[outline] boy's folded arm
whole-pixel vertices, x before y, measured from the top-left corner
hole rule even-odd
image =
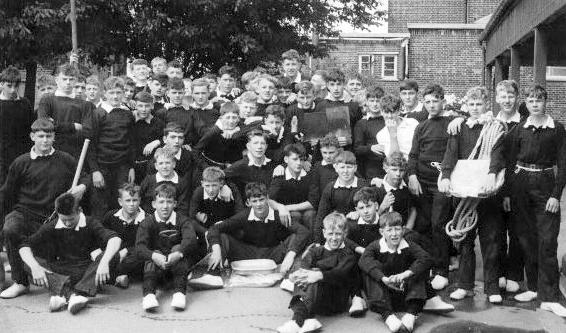
[[[293,251],[297,254],[302,253],[305,247],[309,237],[310,233],[308,229],[299,223],[292,223],[288,228],[291,232],[295,234],[295,237],[289,246],[289,251]]]
[[[196,251],[198,246],[196,234],[192,224],[190,220],[185,218],[182,222],[181,230],[182,236],[181,244],[180,245],[179,250],[185,257],[190,255]]]
[[[412,263],[408,269],[414,273],[414,275],[421,275],[432,267],[433,261],[429,254],[418,245],[414,243],[410,243],[408,250],[411,256],[415,259]]]
[[[382,269],[383,265],[380,261],[376,259],[375,255],[379,253],[379,247],[378,242],[374,242],[367,246],[365,250],[360,259],[358,263],[361,270],[377,281],[381,281],[384,276]]]
[[[149,247],[150,236],[151,228],[145,219],[139,226],[136,237],[136,243],[135,248],[137,253],[139,257],[147,261],[152,260],[152,256],[153,252]]]
[[[339,285],[343,285],[345,280],[351,278],[352,269],[356,266],[357,262],[356,256],[352,254],[347,256],[340,261],[338,263],[336,266],[329,270],[322,272],[323,277],[323,281],[330,284]]]

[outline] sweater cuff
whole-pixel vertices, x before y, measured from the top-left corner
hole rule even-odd
[[[378,268],[374,268],[370,270],[368,274],[374,279],[380,282],[384,276],[383,272],[379,269]]]

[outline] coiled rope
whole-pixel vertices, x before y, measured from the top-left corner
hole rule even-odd
[[[475,197],[466,197],[461,199],[457,206],[453,219],[446,224],[445,229],[448,236],[456,243],[463,241],[466,237],[469,231],[473,230],[477,224],[478,219],[477,206],[483,198]],[[485,123],[474,148],[467,159],[490,159],[493,148],[496,143],[506,132],[506,126],[500,121],[491,118]],[[493,193],[486,193],[489,197]]]

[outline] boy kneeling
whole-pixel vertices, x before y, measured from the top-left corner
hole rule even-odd
[[[95,297],[98,287],[115,279],[114,271],[120,259],[116,254],[120,248],[121,240],[116,233],[105,228],[94,219],[85,216],[73,195],[69,193],[64,193],[55,200],[55,208],[58,217],[44,224],[20,246],[19,253],[22,259],[28,267],[35,284],[47,287],[52,294],[49,305],[50,312],[62,310],[68,301],[68,309],[73,315],[85,307],[88,300],[87,296]],[[97,244],[106,243],[106,250],[94,257]],[[43,258],[35,257],[32,250],[36,253],[50,254]]]
[[[296,285],[293,297],[289,306],[293,312],[293,318],[276,329],[279,333],[310,332],[321,328],[321,324],[313,315],[320,314],[326,315],[340,313],[346,311],[356,283],[354,271],[357,259],[353,251],[344,244],[347,232],[347,218],[342,214],[334,212],[325,217],[323,221],[323,235],[325,239],[325,245],[309,249],[301,262],[300,269],[290,274],[290,278]]]
[[[404,326],[406,330],[412,331],[416,317],[421,312],[426,299],[426,274],[432,266],[432,259],[422,248],[415,244],[407,242],[403,237],[404,228],[402,216],[396,212],[390,212],[380,216],[379,221],[382,238],[371,243],[365,250],[358,263],[363,273],[364,287],[368,300],[369,308],[381,315],[389,329],[393,332],[397,332]],[[393,311],[407,312],[400,320]]]

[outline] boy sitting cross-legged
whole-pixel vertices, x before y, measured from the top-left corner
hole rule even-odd
[[[186,298],[187,276],[190,268],[195,261],[194,256],[197,246],[196,235],[192,224],[188,218],[174,211],[177,203],[176,198],[176,188],[171,184],[166,183],[156,186],[154,193],[154,199],[152,203],[155,212],[147,217],[139,226],[136,241],[136,249],[139,255],[145,262],[144,268],[142,308],[150,312],[159,306],[155,293],[159,281],[168,278],[173,280],[174,292],[170,306],[177,310],[183,310],[186,305]]]
[[[98,287],[114,280],[118,256],[115,256],[119,249],[121,241],[116,233],[104,228],[97,220],[85,216],[73,195],[69,193],[64,193],[55,200],[56,217],[43,225],[32,235],[20,245],[19,254],[27,266],[35,284],[49,288],[52,295],[50,299],[49,308],[51,312],[61,310],[68,303],[68,309],[73,315],[85,307],[88,301],[87,296],[95,297]],[[104,253],[95,250],[98,244],[106,244]],[[47,254],[44,258],[38,257],[43,254]]]
[[[366,248],[359,261],[359,265],[363,273],[364,287],[367,296],[370,309],[380,314],[388,328],[393,332],[398,332],[403,326],[409,332],[413,330],[416,318],[422,310],[426,297],[426,283],[427,273],[432,264],[432,260],[426,251],[416,244],[406,241],[403,237],[403,221],[401,216],[397,211],[383,214],[379,219],[380,229],[383,238],[372,243]],[[402,311],[407,313],[400,320],[393,311]]]
[[[277,328],[277,332],[284,333],[310,332],[320,329],[322,325],[314,316],[318,315],[327,315],[341,313],[347,309],[355,281],[352,277],[356,264],[356,257],[353,251],[344,244],[348,229],[348,225],[344,215],[337,213],[332,213],[325,217],[323,222],[324,226],[323,230],[325,241],[324,246],[320,246],[309,249],[300,264],[300,269],[290,274],[290,278],[296,285],[289,307],[293,312],[293,319]]]

